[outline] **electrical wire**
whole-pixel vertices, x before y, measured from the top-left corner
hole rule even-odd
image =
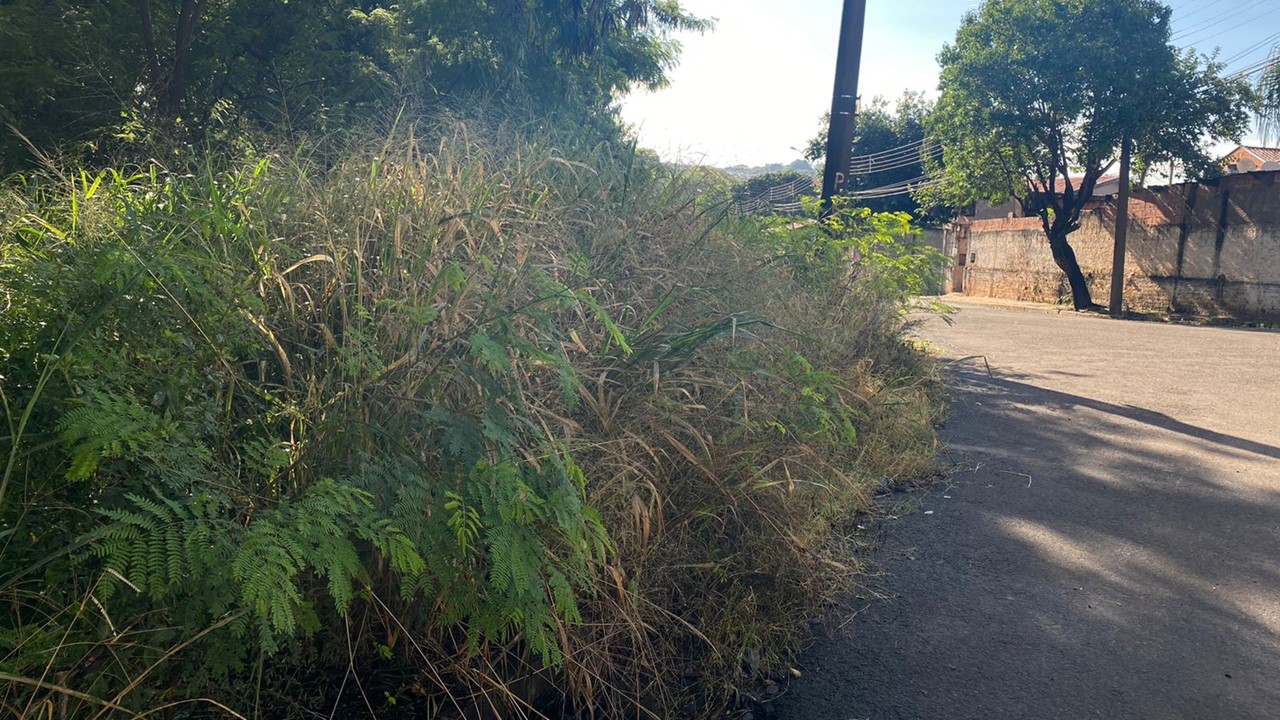
[[[908,195],[923,189],[927,189],[941,185],[943,180],[930,180],[912,185],[899,187],[892,189],[876,192],[869,191],[846,193],[847,197],[860,200],[873,200]]]
[[[765,209],[771,212],[789,212],[802,208],[802,202],[794,201],[784,203],[775,201],[788,197],[792,197],[806,187],[813,190],[813,179],[804,178],[768,188],[747,201],[734,203],[733,210],[740,214],[749,214]],[[907,195],[922,189],[936,187],[943,182],[939,179],[931,179],[925,174],[910,179],[863,190],[847,192],[843,195],[852,199],[873,200]]]
[[[807,188],[812,190],[814,186],[814,178],[799,178],[787,183],[770,187],[748,200],[735,202],[733,206],[734,211],[740,214],[749,214],[765,208],[775,211],[786,209],[799,209],[799,203],[778,203],[777,201],[793,197],[798,193]]]
[[[913,152],[880,160],[865,160],[855,157],[851,157],[849,163],[849,169],[864,172],[875,172],[919,164],[930,157],[937,155],[939,151],[939,145],[935,143],[927,149],[918,149]]]
[[[1269,52],[1270,48],[1267,46],[1273,46],[1280,41],[1280,31],[1261,40],[1227,59],[1222,61],[1225,65],[1229,65],[1259,50],[1266,48]]]
[[[1258,7],[1268,4],[1272,0],[1253,0],[1246,4],[1235,8],[1231,11],[1209,18],[1205,21],[1196,24],[1191,27],[1184,28],[1171,36],[1171,40],[1179,40],[1208,29],[1216,27]]]
[[[888,149],[859,156],[855,156],[851,159],[866,160],[877,159],[885,156],[902,154],[904,152],[909,152],[913,148],[921,147],[926,141],[925,137],[921,139],[907,143],[903,145]]]
[[[864,163],[851,160],[849,167],[850,173],[854,175],[865,175],[881,173],[920,165],[929,160],[941,158],[943,151],[941,144],[936,144],[928,150],[893,163],[885,164]]]
[[[1248,77],[1265,72],[1275,67],[1280,66],[1280,56],[1269,56],[1268,58],[1250,65],[1221,78],[1226,81],[1232,81]]]
[[[1184,20],[1194,16],[1219,4],[1225,0],[1213,0],[1210,2],[1204,2],[1201,0],[1191,0],[1173,9],[1173,14]],[[1181,14],[1181,11],[1193,5],[1197,6],[1185,14]]]
[[[1201,43],[1231,32],[1238,30],[1238,26],[1230,26],[1212,34],[1198,38],[1196,42]],[[1265,10],[1260,14],[1252,17],[1241,25],[1247,25],[1274,15],[1275,10]]]
[[[937,179],[931,180],[925,174],[912,179],[865,190],[847,192],[846,196],[859,199],[877,199],[910,193],[922,188],[939,184],[943,181]]]

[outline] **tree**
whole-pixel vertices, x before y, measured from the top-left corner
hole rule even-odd
[[[1272,49],[1268,59],[1269,63],[1259,77],[1256,87],[1259,98],[1259,110],[1257,114],[1259,136],[1264,146],[1274,140],[1280,140],[1280,44]]]
[[[41,149],[60,146],[79,153],[148,132],[182,133],[219,123],[317,133],[338,131],[360,118],[405,105],[406,100],[441,102],[474,92],[531,107],[541,117],[605,127],[613,124],[615,99],[633,87],[662,86],[679,55],[673,29],[707,29],[710,24],[687,13],[676,0],[403,0],[395,4],[368,0],[10,0],[0,3],[0,120],[14,126]],[[0,142],[0,169],[14,165],[20,147],[10,137]]]
[[[854,139],[854,161],[847,189],[855,193],[907,182],[925,176],[924,156],[934,150],[926,144],[925,120],[933,106],[920,92],[905,91],[893,107],[883,97],[875,97],[858,113]],[[877,212],[905,212],[924,222],[945,220],[939,210],[921,207],[909,192],[886,197],[862,199],[856,203]],[[824,115],[817,135],[806,144],[805,157],[812,162],[820,162],[825,156],[829,120]]]
[[[944,181],[931,199],[957,207],[982,198],[996,204],[1015,198],[1028,216],[1040,217],[1055,263],[1066,273],[1076,309],[1096,307],[1067,237],[1080,227],[1082,213],[1101,177],[1113,166],[1124,139],[1131,141],[1138,163],[1181,161],[1190,175],[1212,173],[1215,164],[1206,151],[1206,141],[1240,137],[1246,129],[1252,92],[1245,81],[1223,79],[1221,64],[1190,51],[1181,54],[1170,42],[1170,9],[1154,0],[988,0],[965,17],[955,39],[940,52],[940,99],[927,124],[931,135],[944,144],[943,165],[932,172]]]

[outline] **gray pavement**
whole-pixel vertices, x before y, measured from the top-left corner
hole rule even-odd
[[[864,593],[888,599],[853,603],[856,618],[826,631],[802,662],[803,673],[769,713],[789,720],[1002,719],[1280,719],[1280,333],[1125,322],[1067,313],[1038,313],[962,304],[953,326],[930,319],[919,332],[949,358],[985,355],[991,374],[980,360],[953,365],[951,407],[943,434],[955,466],[947,479],[925,492],[892,497],[922,500],[917,510],[883,526],[883,548],[871,559],[886,570]]]

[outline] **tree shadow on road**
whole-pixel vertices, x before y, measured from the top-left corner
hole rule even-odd
[[[1214,431],[1180,421],[1167,414],[1132,405],[1120,405],[1039,387],[1034,384],[1035,376],[1017,375],[1002,371],[987,374],[967,368],[958,368],[953,373],[954,377],[971,391],[984,389],[1038,405],[1065,408],[1085,408],[1130,419],[1156,428],[1186,435],[1215,445],[1226,446],[1280,460],[1280,447]],[[1053,370],[1052,375],[1082,378],[1089,376]]]
[[[890,526],[884,560],[895,599],[878,604],[839,632],[826,635],[807,658],[806,673],[780,705],[780,718],[948,718],[1274,718],[1280,703],[1280,555],[1280,447],[1203,428],[1145,408],[1109,403],[1038,387],[1034,377],[953,367],[957,395],[944,435],[957,462],[947,500],[938,492],[925,501],[926,511]]]

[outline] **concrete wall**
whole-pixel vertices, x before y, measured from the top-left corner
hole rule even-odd
[[[939,228],[922,228],[920,231],[920,239],[922,244],[935,249],[941,252],[945,250],[945,244],[944,231]]]
[[[1280,318],[1280,172],[1260,172],[1225,177],[1217,180],[1134,191],[1131,203],[1125,279],[1125,297],[1127,309],[1266,319]],[[1070,297],[1064,274],[1054,265],[1039,218],[1003,218],[975,220],[967,227],[968,240],[948,243],[948,249],[954,257],[959,245],[967,245],[969,256],[962,277],[956,277],[966,294],[1049,302]],[[1109,294],[1115,215],[1114,202],[1099,202],[1085,214],[1081,228],[1069,237],[1096,301],[1105,304]],[[962,236],[967,230],[959,227],[955,232]]]

